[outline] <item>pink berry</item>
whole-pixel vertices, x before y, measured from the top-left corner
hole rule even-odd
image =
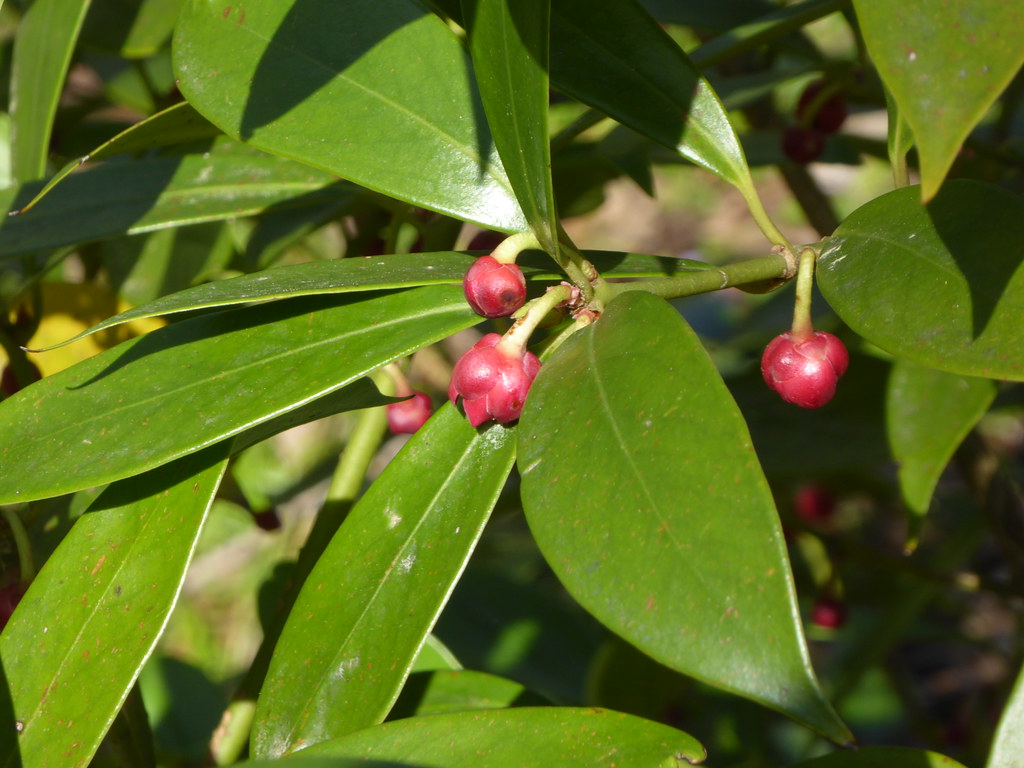
[[[828,629],[838,629],[845,624],[847,611],[845,604],[833,597],[824,596],[819,598],[813,606],[811,612],[811,621],[818,626]]]
[[[782,139],[782,151],[791,160],[800,164],[806,164],[820,157],[825,148],[825,135],[816,129],[797,126],[791,126],[785,129]]]
[[[847,116],[847,109],[845,99],[838,93],[834,93],[823,101],[818,107],[811,119],[812,127],[824,134],[831,134],[837,132],[844,122]],[[811,83],[806,87],[799,100],[796,109],[796,113],[799,118],[803,118],[814,101],[826,85],[826,81],[820,80]]]
[[[412,434],[425,424],[432,414],[432,406],[429,396],[423,392],[415,392],[411,397],[400,402],[391,403],[386,406],[386,412],[389,429],[395,434]]]
[[[466,273],[463,282],[464,292],[467,300],[475,312],[485,317],[504,317],[510,315],[524,305],[526,297],[526,286],[525,279],[519,267],[514,264],[503,264],[489,255],[478,258]]]
[[[477,426],[491,419],[503,423],[509,423],[519,418],[529,390],[541,366],[539,359],[528,351],[510,350],[498,345],[502,337],[494,332],[485,336],[456,362],[448,392],[449,398],[454,404],[461,395],[466,415],[472,425]]]
[[[834,395],[837,381],[846,371],[849,359],[848,353],[842,342],[832,334],[817,331],[809,338],[802,341],[795,341],[789,331],[777,337],[765,348],[760,367],[766,383],[786,401],[804,408],[818,408],[829,402]]]

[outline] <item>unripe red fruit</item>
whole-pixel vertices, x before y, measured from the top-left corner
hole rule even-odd
[[[519,267],[514,264],[504,264],[489,256],[484,256],[477,259],[467,272],[463,281],[465,297],[475,312],[483,316],[492,318],[509,316],[524,305],[526,297],[526,286],[525,279]]]
[[[838,93],[834,93],[822,102],[813,116],[810,123],[813,128],[824,134],[831,134],[837,132],[844,122],[847,116],[847,109],[845,99]],[[796,113],[799,118],[803,118],[814,101],[827,84],[824,80],[812,82],[806,87],[799,100],[796,109]]]
[[[448,392],[449,398],[453,404],[461,396],[467,418],[474,427],[492,419],[501,423],[509,423],[519,418],[529,390],[541,366],[539,359],[528,351],[508,350],[498,345],[502,337],[494,332],[485,336],[456,362]]]
[[[425,424],[432,414],[432,406],[429,396],[423,392],[415,392],[412,397],[400,402],[391,403],[386,406],[387,421],[390,431],[395,434],[412,434]]]
[[[818,626],[828,629],[838,629],[843,626],[846,620],[847,610],[845,604],[833,597],[820,597],[811,609],[811,621]]]
[[[837,381],[847,370],[849,359],[848,353],[842,342],[835,336],[825,332],[815,331],[810,338],[803,341],[795,341],[789,331],[777,337],[765,348],[760,367],[766,383],[786,401],[804,408],[818,408],[829,402],[834,395]]]
[[[790,126],[785,129],[782,139],[782,149],[787,158],[797,163],[806,164],[820,157],[825,147],[825,135],[816,129],[797,126]]]

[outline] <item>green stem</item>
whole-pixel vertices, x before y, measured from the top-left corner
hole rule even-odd
[[[779,38],[813,21],[848,7],[851,0],[811,0],[794,4],[768,14],[760,19],[737,28],[702,45],[690,53],[690,58],[699,69],[706,69]]]
[[[813,287],[813,279],[817,254],[813,248],[805,248],[800,252],[797,279],[793,321],[791,329],[792,338],[796,341],[803,341],[811,337],[814,331],[811,316],[811,307]]]
[[[622,293],[629,291],[643,290],[668,299],[689,296],[741,285],[775,279],[789,279],[794,273],[793,264],[782,254],[773,254],[769,256],[759,258],[658,279],[619,283],[606,283],[603,288],[603,298],[607,301]]]
[[[210,745],[210,749],[215,765],[222,766],[235,764],[241,756],[248,743],[256,707],[255,701],[247,700],[232,702],[225,712],[223,717]]]
[[[520,315],[499,343],[502,347],[520,350],[525,349],[532,334],[550,311],[570,298],[571,293],[570,288],[564,285],[559,285],[548,288],[545,294],[530,302],[520,311]]]
[[[35,565],[29,537],[20,516],[12,509],[8,507],[0,507],[0,513],[11,529],[19,559],[20,583],[29,584],[35,577]]]
[[[358,496],[369,465],[387,431],[386,411],[384,407],[362,409],[337,466],[326,499],[302,548],[297,562],[278,605],[268,620],[263,640],[248,673],[236,693],[236,700],[254,699],[262,685],[269,667],[270,659],[291,608],[304,583],[344,520],[353,503]],[[371,375],[377,387],[386,395],[392,391],[392,380],[381,371]]]
[[[340,525],[351,504],[359,495],[369,464],[386,434],[387,427],[386,410],[383,406],[362,410],[359,414],[357,423],[342,454],[332,479],[323,508],[318,516],[317,524],[324,518],[338,517],[326,538],[327,542]],[[392,392],[394,384],[390,376],[377,372],[372,378],[382,392]]]
[[[521,252],[529,249],[544,250],[536,236],[531,232],[521,232],[507,237],[495,248],[491,255],[498,262],[504,264],[511,264],[515,262]]]
[[[740,190],[747,204],[749,210],[757,225],[773,245],[782,246],[792,253],[793,249],[792,244],[778,228],[768,214],[752,182],[745,185]]]

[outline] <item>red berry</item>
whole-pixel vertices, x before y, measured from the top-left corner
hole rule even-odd
[[[835,497],[826,489],[818,485],[810,484],[799,488],[794,497],[794,508],[797,516],[807,522],[814,523],[826,522],[831,518],[835,510],[836,502]]]
[[[847,611],[845,604],[833,597],[820,597],[815,603],[811,611],[811,621],[818,626],[828,629],[838,629],[844,625],[846,619]]]
[[[797,126],[790,126],[785,129],[782,139],[782,150],[787,157],[797,163],[806,164],[820,157],[825,147],[825,135],[816,129]]]
[[[814,129],[824,134],[831,134],[837,132],[844,122],[847,116],[847,110],[846,103],[842,95],[837,92],[826,98],[818,107],[810,122]],[[810,83],[805,89],[798,102],[796,112],[798,118],[804,118],[808,110],[826,85],[826,81],[821,80]]]
[[[526,298],[526,286],[525,279],[519,267],[514,264],[504,264],[489,256],[484,256],[477,259],[467,272],[463,281],[465,297],[475,312],[485,317],[504,317],[510,315],[523,306]]]
[[[485,336],[456,362],[448,392],[449,398],[454,404],[461,395],[466,415],[473,426],[478,426],[488,420],[492,419],[501,423],[509,423],[519,418],[529,390],[541,366],[539,359],[529,351],[509,349],[499,345],[502,337],[494,332]]]
[[[430,418],[432,411],[432,406],[429,396],[423,392],[415,392],[411,397],[400,402],[391,403],[386,406],[386,411],[388,426],[392,433],[399,434],[413,434]]]
[[[786,401],[804,408],[818,408],[829,402],[834,395],[837,381],[846,371],[849,359],[847,350],[841,341],[832,334],[816,331],[811,337],[803,341],[795,341],[789,331],[777,337],[765,348],[760,367],[766,383]]]

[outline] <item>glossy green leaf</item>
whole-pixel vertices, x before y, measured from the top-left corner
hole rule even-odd
[[[867,48],[881,76],[916,138],[921,168],[922,186],[919,192],[924,200],[930,200],[937,192],[963,142],[1024,63],[1024,14],[1018,4],[1001,0],[952,0],[938,4],[930,0],[906,0],[895,6],[887,0],[853,0]]]
[[[196,108],[222,130],[266,150],[313,165],[390,196],[497,230],[524,232],[528,227],[494,150],[467,58],[456,38],[439,18],[411,0],[352,0],[340,14],[335,3],[325,0],[226,6],[213,0],[189,0],[176,28],[173,50],[181,90]]]
[[[108,488],[79,520],[34,581],[0,638],[0,652],[17,720],[24,726],[19,736],[7,727],[0,742],[3,764],[16,764],[18,750],[24,767],[86,766],[160,637],[179,592],[200,531],[226,465],[229,441]]]
[[[808,658],[780,526],[769,489],[757,461],[742,416],[695,334],[668,303],[642,292],[628,292],[614,300],[598,322],[570,338],[543,367],[532,388],[520,423],[519,452],[523,504],[530,527],[545,558],[573,596],[604,624],[662,664],[777,709],[841,743],[851,736],[820,691]]]
[[[754,190],[742,147],[716,94],[678,46],[636,0],[552,0],[551,13],[551,77],[558,88],[656,142],[670,148],[736,186],[747,196]]]
[[[525,707],[509,709],[443,714],[397,721],[360,731],[311,748],[308,753],[317,756],[360,757],[393,761],[420,768],[477,768],[484,765],[505,768],[526,766],[573,766],[614,764],[624,766],[655,766],[659,768],[680,768],[705,759],[705,750],[692,736],[671,727],[625,714],[595,708],[543,707]]]
[[[308,577],[279,639],[257,706],[253,744],[256,757],[276,757],[382,721],[398,695],[417,654],[460,575],[510,471],[514,457],[514,430],[496,425],[478,433],[454,407],[447,403],[421,428],[355,506]]]
[[[463,666],[453,652],[434,634],[429,634],[425,640],[416,657],[410,671],[414,673],[419,672],[427,672],[439,670],[462,670]]]
[[[795,764],[792,768],[965,768],[962,764],[948,757],[934,752],[902,747],[867,747],[854,751],[837,752],[826,756]]]
[[[516,701],[528,696],[527,689],[519,683],[498,676],[471,670],[437,670],[414,673],[408,678],[389,716],[393,720],[409,717],[483,709],[498,709],[515,705]],[[538,696],[533,696],[533,704],[540,705],[546,703]]]
[[[33,181],[45,175],[54,117],[80,29],[89,5],[89,0],[34,0],[26,8],[17,28],[13,52],[10,102],[12,117],[12,146],[11,159],[14,178],[21,182]]]
[[[1024,198],[1000,188],[975,181],[951,180],[930,204],[921,206],[917,187],[895,190],[860,207],[843,222],[822,250],[817,272],[819,288],[832,307],[853,330],[889,352],[933,368],[966,375],[1017,380],[1024,380],[1024,348],[1020,344],[1020,319],[1024,314],[1024,274],[1020,244],[1024,239]]]
[[[136,474],[243,431],[331,393],[381,365],[478,322],[466,303],[460,287],[432,286],[402,292],[341,297],[315,297],[212,314],[180,322],[129,341],[32,385],[0,404],[0,504],[44,498]]]
[[[547,122],[548,114],[549,22],[550,0],[463,0],[464,24],[468,30],[474,69],[483,105],[498,153],[526,219],[544,249],[553,254],[556,249],[558,219],[550,169],[551,161]]]
[[[277,268],[193,287],[128,310],[105,320],[55,348],[111,327],[136,320],[188,311],[302,296],[400,288],[438,284],[461,285],[463,277],[477,256],[458,252],[440,252],[375,256],[308,263]],[[610,277],[646,277],[709,269],[710,265],[690,260],[607,252],[585,252],[587,257],[603,275]],[[550,259],[523,254],[517,262],[528,280],[559,280],[563,277]]]
[[[254,214],[276,206],[312,204],[350,194],[353,188],[322,172],[236,144],[220,143],[209,153],[180,156],[158,156],[123,162],[111,162],[66,177],[43,200],[24,214],[0,219],[0,260],[46,249],[177,226]],[[5,210],[19,210],[39,193],[41,186],[35,184],[0,192],[0,206]]]
[[[36,204],[55,186],[84,163],[104,159],[121,154],[140,151],[202,139],[213,138],[220,135],[220,131],[199,114],[186,102],[181,102],[137,123],[101,145],[85,156],[69,163],[53,176],[31,201],[23,206],[22,213]]]
[[[1009,700],[1003,710],[985,768],[1017,768],[1024,750],[1024,674],[1019,674]]]
[[[893,367],[886,401],[888,433],[894,459],[899,463],[899,479],[904,501],[912,513],[919,517],[927,513],[933,492],[940,476],[962,440],[987,411],[996,395],[996,386],[991,380],[958,376],[900,359]]]

